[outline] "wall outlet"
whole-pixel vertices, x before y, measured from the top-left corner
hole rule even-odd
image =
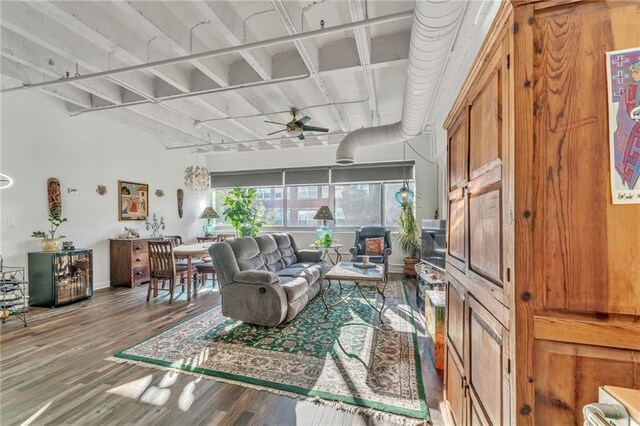
[[[15,228],[16,226],[16,219],[14,218],[12,218],[7,220],[7,227],[10,228]]]

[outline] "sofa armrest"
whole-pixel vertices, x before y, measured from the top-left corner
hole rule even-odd
[[[296,256],[299,262],[320,262],[322,259],[322,252],[319,250],[305,249],[297,251]]]
[[[279,279],[278,275],[272,272],[267,271],[255,270],[248,270],[246,271],[242,271],[236,272],[233,276],[233,281],[236,282],[246,284],[261,284],[259,285],[279,283]]]

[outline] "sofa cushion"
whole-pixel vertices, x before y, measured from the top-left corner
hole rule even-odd
[[[283,277],[287,276],[290,277],[294,277],[301,276],[301,274],[305,269],[306,268],[293,267],[289,267],[283,269],[276,272],[277,275]]]
[[[309,289],[309,283],[302,277],[281,277],[280,282],[289,302],[290,303],[296,300],[306,294]]]
[[[266,269],[272,272],[276,272],[286,267],[280,251],[276,242],[272,235],[263,235],[265,236],[256,237],[255,239],[259,247],[261,253],[264,259]]]
[[[283,233],[273,234],[272,235],[276,242],[282,258],[286,267],[288,267],[293,264],[297,262],[297,258],[295,252],[295,248],[292,244],[289,234]]]
[[[242,237],[227,241],[231,247],[235,255],[238,266],[241,271],[252,270],[266,270],[263,257],[256,241],[253,237]]]

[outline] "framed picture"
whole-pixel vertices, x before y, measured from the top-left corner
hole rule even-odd
[[[130,220],[146,220],[148,215],[149,208],[148,201],[148,185],[144,184],[122,181],[118,181],[119,195],[119,221]]]
[[[609,111],[610,174],[611,178],[612,200],[613,204],[640,204],[640,47],[606,53],[608,85]]]

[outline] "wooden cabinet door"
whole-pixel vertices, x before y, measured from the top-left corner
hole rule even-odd
[[[468,182],[468,139],[467,112],[465,108],[456,119],[451,127],[448,131],[448,154],[449,176],[449,192],[463,186]]]
[[[451,345],[448,345],[447,356],[447,362],[445,384],[446,399],[449,403],[449,407],[453,421],[456,426],[460,426],[466,423],[465,417],[466,397],[466,380],[464,376],[464,370],[463,366],[456,357],[451,349]]]
[[[468,309],[465,324],[467,328],[465,375],[468,382],[468,412],[473,414],[474,422],[489,425],[502,425],[510,423],[509,410],[509,367],[508,332],[494,316],[471,296],[467,296]]]
[[[447,278],[446,309],[445,311],[446,319],[447,340],[456,357],[463,363],[464,358],[465,324],[466,301],[465,290],[458,282],[449,275]]]
[[[510,200],[505,196],[504,189],[509,180],[505,179],[508,145],[502,142],[509,139],[509,121],[502,118],[508,116],[508,78],[507,66],[508,44],[505,40],[496,51],[478,81],[478,89],[472,93],[469,111],[469,172],[468,195],[468,277],[484,287],[490,286],[493,295],[504,304],[508,304],[508,291],[504,291],[507,264],[504,236],[509,234],[508,225],[505,220],[508,211]]]
[[[467,270],[467,259],[468,255],[467,236],[468,223],[467,219],[468,215],[467,198],[466,193],[467,189],[465,185],[463,187],[456,189],[449,194],[448,209],[449,207],[448,218],[448,232],[447,255],[447,262],[464,272]]]

